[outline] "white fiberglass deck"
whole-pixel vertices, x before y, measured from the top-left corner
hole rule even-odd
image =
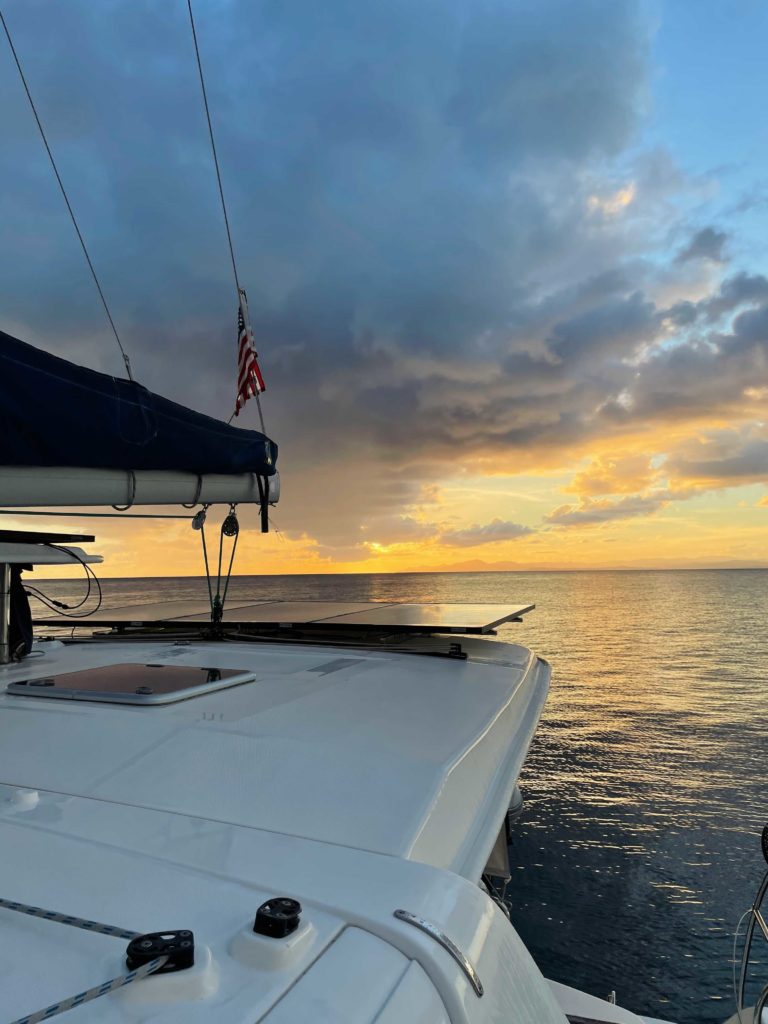
[[[195,964],[179,974],[152,977],[66,1012],[74,1024],[305,1024],[567,1024],[566,1015],[588,1008],[597,1020],[643,1024],[627,1012],[546,982],[507,918],[476,883],[502,821],[546,693],[550,667],[522,647],[477,639],[461,640],[469,660],[343,647],[258,643],[180,643],[140,640],[41,644],[26,663],[0,668],[0,847],[3,851],[2,897],[144,933],[184,927],[195,934]],[[125,972],[125,941],[1,909],[0,918],[2,1014],[12,1020]],[[255,680],[165,706],[119,705],[6,694],[5,684],[128,663],[248,668]],[[301,901],[301,928],[286,940],[265,939],[252,933],[254,913],[263,902],[281,894]],[[468,958],[485,988],[480,998],[466,975],[435,938],[395,917],[399,907],[430,923]],[[423,652],[447,649],[444,641],[416,637],[409,645]]]
[[[47,699],[43,688],[38,696],[0,695],[0,781],[25,787],[169,811],[403,857],[411,857],[479,878],[533,733],[546,692],[549,668],[520,646],[474,641],[485,661],[306,646],[232,643],[185,644],[135,641],[75,645],[43,644],[40,649],[51,653],[3,671],[4,684],[104,665],[126,664],[215,665],[221,669],[253,669],[255,681],[164,707],[138,707]]]
[[[0,834],[5,898],[141,931],[187,928],[195,931],[196,966],[178,974],[147,979],[71,1011],[72,1024],[204,1024],[304,1024],[400,1024],[404,1022],[487,1024],[514,1019],[519,1024],[565,1024],[556,1000],[508,920],[476,884],[509,800],[546,693],[550,669],[523,648],[480,640],[465,641],[470,660],[343,648],[244,643],[109,642],[39,645],[28,663],[0,669],[0,684],[75,670],[132,662],[252,668],[254,681],[166,706],[144,707],[0,694]],[[124,972],[125,942],[0,909],[3,1010],[9,1020]],[[291,942],[261,939],[250,932],[257,906],[274,895],[289,895],[303,904],[302,927]],[[480,999],[454,960],[432,938],[393,915],[401,907],[442,929],[472,961],[487,990]],[[435,642],[416,639],[426,651]]]

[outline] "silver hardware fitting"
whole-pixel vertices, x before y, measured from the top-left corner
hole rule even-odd
[[[405,910],[397,909],[394,913],[394,917],[399,920],[412,925],[431,937],[443,948],[447,951],[461,969],[468,979],[478,997],[482,997],[484,989],[474,966],[467,956],[456,946],[451,939],[434,924]]]

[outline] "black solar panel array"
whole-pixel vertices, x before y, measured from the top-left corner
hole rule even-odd
[[[360,630],[398,632],[432,633],[487,634],[503,623],[516,620],[534,608],[533,603],[514,606],[495,604],[435,604],[319,601],[277,602],[264,601],[228,604],[222,617],[225,624],[232,627],[295,628],[331,631]],[[78,626],[108,626],[112,627],[204,624],[210,620],[210,610],[205,602],[175,601],[102,610],[96,614],[78,620]],[[61,625],[63,620],[55,616],[34,620],[39,625]]]

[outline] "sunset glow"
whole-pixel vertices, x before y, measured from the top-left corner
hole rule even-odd
[[[768,26],[765,10],[754,6],[732,19],[717,4],[589,4],[399,5],[381,21],[379,4],[365,1],[340,26],[325,5],[301,5],[301,15],[261,3],[240,10],[234,1],[200,9],[236,242],[267,391],[262,399],[268,432],[279,444],[282,495],[269,536],[260,535],[255,510],[240,509],[239,573],[399,572],[424,570],[739,567],[768,565],[768,274],[765,234],[767,143],[753,129],[763,86],[759,42]],[[42,43],[29,5],[9,1],[8,12],[104,279],[138,377],[145,386],[226,420],[234,405],[236,365],[235,302],[181,5],[117,5],[112,25],[81,2],[49,5],[50,24]],[[50,351],[109,373],[120,369],[8,60],[1,61],[0,78],[10,106],[7,144],[17,156],[2,171],[10,267],[1,284],[0,327]],[[64,513],[57,526],[97,533],[103,576],[198,575],[203,571],[199,537],[182,521],[69,520]],[[224,24],[241,23],[245,36],[234,52]],[[24,529],[52,521],[4,517],[4,524]],[[259,421],[250,401],[237,423],[255,429]]]

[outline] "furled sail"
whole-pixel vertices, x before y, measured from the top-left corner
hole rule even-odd
[[[91,370],[37,349],[0,331],[0,504],[7,506],[38,505],[155,504],[278,500],[277,445],[261,432],[234,427],[170,401],[133,382]]]

